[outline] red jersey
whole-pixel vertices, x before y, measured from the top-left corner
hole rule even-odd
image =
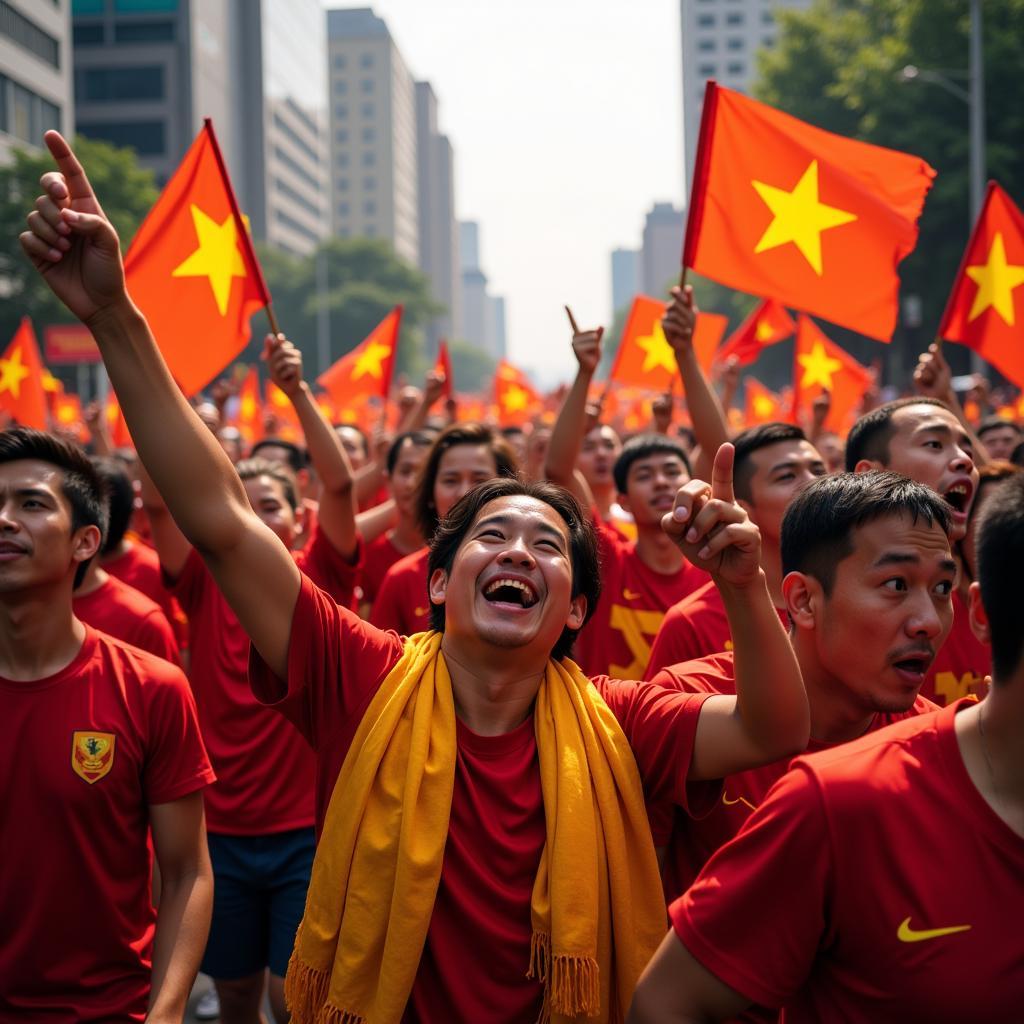
[[[386,532],[365,546],[360,583],[364,601],[372,605],[375,603],[383,581],[390,568],[406,556],[394,544]]]
[[[651,653],[651,643],[670,607],[709,581],[709,575],[685,560],[679,571],[669,574],[658,573],[643,563],[637,553],[635,542],[624,541],[619,534],[605,524],[598,523],[602,592],[594,613],[577,638],[573,656],[586,675],[607,674],[620,678],[642,679]]]
[[[393,630],[401,636],[409,636],[430,629],[430,603],[428,597],[428,583],[427,568],[429,548],[425,547],[400,559],[387,571],[381,583],[370,616],[370,622],[382,630]]]
[[[523,1022],[540,1018],[541,986],[525,977],[530,955],[531,895],[546,835],[533,717],[503,736],[481,736],[457,721],[457,757],[448,837],[436,900],[405,1020],[419,1024],[448,1024],[452,1021]],[[255,694],[287,716],[307,738],[317,753],[317,822],[322,824],[344,758],[361,718],[384,677],[402,654],[402,643],[393,632],[384,633],[344,610],[304,579],[294,614],[289,646],[288,681],[278,681],[254,651],[249,674]],[[717,798],[717,783],[687,784],[686,776],[703,696],[678,693],[645,684],[601,678],[593,682],[618,719],[633,749],[647,797],[702,810]]]
[[[151,860],[148,846],[149,806],[177,800],[214,781],[202,743],[191,693],[180,668],[88,627],[81,650],[65,668],[50,677],[26,682],[0,678],[0,715],[6,740],[0,745],[0,776],[4,781],[0,812],[3,853],[0,892],[0,1020],[48,1022],[123,1022],[144,1020],[148,1000],[155,914],[151,901]]]
[[[759,768],[731,775],[725,779],[721,798],[710,812],[698,820],[684,819],[673,813],[663,874],[667,902],[676,899],[690,886],[711,855],[735,836],[750,815],[763,801],[768,791],[789,768],[793,758],[788,757]],[[728,652],[677,665],[661,670],[652,678],[655,684],[688,692],[735,695],[735,671],[733,654]],[[938,710],[935,704],[919,696],[909,711],[893,714],[875,713],[866,732],[872,732],[902,720]],[[805,753],[822,751],[837,746],[812,739]],[[655,831],[661,831],[654,822]]]
[[[927,1021],[931,1024],[1020,1020],[1024,999],[1024,841],[999,818],[974,786],[964,766],[953,724],[959,703],[797,761],[733,840],[712,858],[693,887],[669,908],[674,929],[690,953],[727,985],[760,1004],[783,1007],[785,1023],[831,1022]]]
[[[126,551],[112,560],[105,560],[100,564],[108,573],[144,594],[159,605],[172,626],[180,648],[187,647],[187,621],[178,603],[164,584],[157,553],[145,543],[129,541]]]
[[[984,694],[983,679],[992,672],[991,648],[977,639],[970,627],[969,609],[956,589],[952,595],[954,614],[952,628],[945,642],[939,650],[921,689],[922,694],[938,704],[944,706],[966,697],[977,699]]]
[[[106,581],[89,594],[73,596],[73,612],[78,619],[100,631],[180,666],[180,657],[176,638],[170,624],[159,605],[143,594],[114,576],[108,576]]]
[[[247,674],[250,640],[198,554],[193,550],[173,588],[190,618],[192,654],[189,677],[198,704],[200,725],[219,781],[205,792],[207,827],[212,832],[235,835],[264,835],[313,825],[315,761],[301,736],[282,718],[260,705],[249,688]],[[344,604],[350,602],[358,569],[341,558],[319,531],[304,550],[292,553],[300,569],[328,587]]]

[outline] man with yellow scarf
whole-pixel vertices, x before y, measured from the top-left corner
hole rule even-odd
[[[251,509],[232,465],[176,387],[144,319],[125,290],[119,243],[72,151],[57,132],[45,136],[60,171],[47,174],[21,245],[49,285],[95,336],[140,455],[182,531],[200,552],[253,643],[251,682],[258,697],[292,719],[317,751],[319,848],[286,986],[294,1021],[324,1023],[621,1021],[638,976],[665,931],[665,911],[644,802],[667,799],[695,812],[717,798],[716,779],[804,749],[810,726],[800,672],[759,568],[759,533],[732,497],[732,446],[718,452],[711,485],[693,480],[680,489],[662,525],[694,563],[712,574],[723,594],[735,647],[737,696],[685,694],[633,681],[587,680],[567,655],[600,590],[593,528],[569,494],[550,485],[504,480],[483,484],[453,507],[433,541],[428,574],[433,630],[405,639],[370,626],[317,590]]]

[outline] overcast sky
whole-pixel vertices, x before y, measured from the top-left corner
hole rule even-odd
[[[542,371],[544,377],[566,377],[573,366],[563,305],[569,303],[581,324],[608,323],[611,303],[610,253],[616,246],[639,247],[644,215],[655,200],[683,201],[679,0],[526,0],[498,3],[493,0],[374,0],[372,7],[386,22],[414,77],[431,81],[438,97],[441,130],[450,137],[455,151],[457,217],[481,222],[481,265],[489,277],[492,292],[506,296],[509,357],[516,362]],[[326,7],[355,6],[325,1]]]

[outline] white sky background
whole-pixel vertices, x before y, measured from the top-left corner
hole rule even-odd
[[[656,199],[683,203],[679,0],[378,0],[372,0],[373,11],[384,19],[415,79],[431,81],[438,98],[440,130],[450,137],[455,151],[456,206],[459,219],[480,221],[482,265],[492,293],[506,296],[509,359],[528,368],[542,384],[570,378],[574,365],[563,304],[569,303],[582,326],[610,325],[611,289],[610,252],[618,246],[639,248],[644,215]],[[356,6],[329,0],[325,7]]]

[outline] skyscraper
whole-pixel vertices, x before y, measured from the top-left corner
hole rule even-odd
[[[612,317],[621,310],[628,307],[634,297],[640,290],[640,252],[634,249],[616,248],[611,255],[612,293]]]
[[[57,129],[70,134],[73,130],[69,0],[53,0],[47,4],[34,0],[1,0],[0,5],[0,164],[9,162],[11,148],[39,147],[45,130]]]
[[[400,257],[417,266],[420,262],[416,106],[414,81],[386,26],[370,8],[328,10],[327,15],[330,134],[332,160],[331,217],[334,233],[342,237],[386,238]]]
[[[481,349],[488,350],[488,342],[493,333],[488,298],[488,280],[480,265],[479,242],[479,224],[471,221],[460,221],[459,226],[459,252],[461,271],[461,291],[462,295],[461,316],[457,333],[460,338]]]
[[[663,297],[680,273],[685,218],[682,211],[665,202],[657,202],[646,215],[643,231],[640,259],[640,285],[643,292],[653,297]]]
[[[775,12],[782,8],[807,9],[812,0],[680,0],[681,20],[684,140],[684,166],[687,189],[691,183],[706,79],[713,78],[721,85],[744,92],[748,91],[756,75],[756,50],[774,46],[777,35]]]

